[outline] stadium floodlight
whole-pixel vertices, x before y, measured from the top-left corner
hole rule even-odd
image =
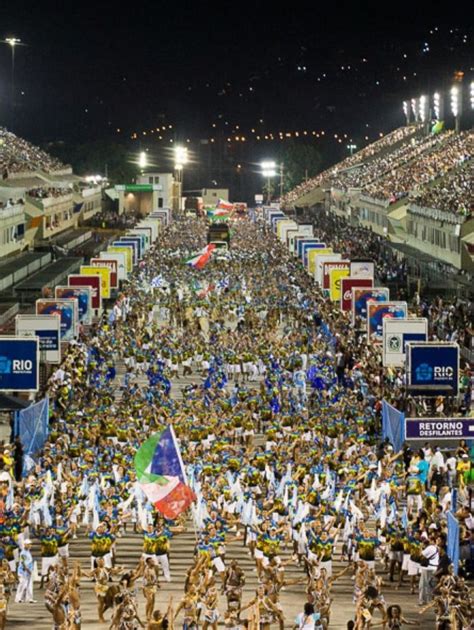
[[[427,119],[428,115],[428,101],[427,96],[423,95],[419,97],[418,103],[419,117],[422,123],[425,123]]]
[[[265,177],[270,178],[276,176],[276,163],[273,161],[266,160],[261,162],[261,165],[262,173]]]
[[[404,102],[403,100],[403,110],[406,120],[406,124],[409,125],[411,121],[411,105],[410,101],[405,100]]]
[[[412,98],[411,101],[411,108],[415,121],[418,121],[419,119],[419,112],[417,104],[417,100],[416,98]]]
[[[25,46],[18,37],[7,37],[0,41],[1,42],[10,46],[11,50],[11,92],[12,110],[14,109],[15,85],[15,48],[18,46]]]
[[[260,163],[261,169],[261,173],[267,181],[267,202],[270,203],[271,199],[271,179],[277,175],[276,165],[276,161],[265,160]]]
[[[141,151],[139,155],[139,159],[138,163],[140,168],[143,169],[145,169],[146,168],[148,163],[147,158],[146,152],[145,151]]]
[[[357,145],[356,145],[352,143],[347,145],[347,149],[349,150],[351,156],[352,156],[354,151],[357,149]]]
[[[188,163],[188,149],[185,147],[179,146],[174,147],[175,168],[182,167]]]
[[[473,109],[474,111],[474,81],[472,81],[470,85],[470,97],[471,109]]]
[[[460,119],[462,111],[462,97],[460,87],[457,85],[453,85],[450,91],[450,97],[451,111],[454,117],[455,121],[455,129],[458,133],[460,129]]]
[[[439,121],[441,118],[442,110],[441,112],[442,107],[442,103],[441,96],[439,92],[435,92],[433,96],[433,108],[435,119]]]

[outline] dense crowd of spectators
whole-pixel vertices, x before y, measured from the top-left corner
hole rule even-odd
[[[466,166],[449,174],[437,185],[422,190],[412,196],[413,202],[419,206],[424,207],[433,208],[466,216],[471,215],[474,209],[474,198],[473,179],[474,175],[472,159]]]
[[[28,190],[27,193],[28,196],[38,199],[43,199],[63,196],[72,193],[72,188],[68,187],[37,187]]]
[[[369,196],[380,199],[387,199],[394,201],[410,194],[416,194],[424,186],[435,180],[444,176],[470,159],[474,153],[474,133],[470,131],[457,134],[450,132],[441,135],[434,148],[421,154],[415,159],[410,160],[400,167],[396,168],[363,189]]]
[[[19,137],[0,126],[0,167],[3,179],[7,179],[11,175],[23,172],[29,172],[39,170],[47,172],[51,172],[66,168],[66,166],[59,160],[38,147]]]
[[[283,206],[290,207],[303,195],[307,194],[335,176],[342,170],[350,168],[362,163],[375,155],[381,153],[402,141],[415,136],[421,128],[417,125],[399,128],[354,154],[348,157],[336,165],[331,167],[314,177],[302,183],[283,196],[281,201]]]
[[[23,205],[24,203],[24,199],[20,197],[21,198],[14,198],[12,197],[7,200],[8,201],[0,200],[0,210],[10,208],[18,204]]]
[[[133,227],[137,222],[140,217],[139,214],[125,214],[119,215],[117,211],[113,210],[103,210],[87,220],[86,225],[89,227],[96,227],[104,229],[125,229]]]
[[[420,155],[427,151],[434,149],[438,145],[445,141],[446,135],[424,136],[410,137],[398,147],[391,151],[378,155],[373,159],[361,164],[356,168],[348,170],[339,170],[337,174],[331,178],[331,185],[336,188],[346,190],[349,188],[363,188],[369,184],[379,179],[383,176],[415,159]]]
[[[363,227],[355,227],[342,218],[330,213],[320,212],[315,215],[309,212],[304,216],[304,221],[313,223],[314,233],[321,241],[331,243],[335,251],[342,252],[343,258],[352,259],[370,257],[376,264],[377,281],[379,285],[392,284],[405,287],[407,282],[407,259],[401,259],[385,245],[386,239]],[[415,292],[412,305],[416,310],[418,316],[428,318],[431,338],[446,341],[457,341],[460,346],[471,349],[474,330],[474,302],[455,298],[450,300],[437,297],[433,300],[423,299]],[[407,297],[403,291],[395,297],[404,299]]]

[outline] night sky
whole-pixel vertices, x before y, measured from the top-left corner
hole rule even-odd
[[[144,2],[103,6],[45,1],[35,3],[15,2],[0,10],[1,37],[14,35],[27,44],[16,52],[16,116],[14,130],[36,141],[59,140],[88,140],[116,134],[129,140],[131,133],[171,123],[175,139],[208,137],[236,129],[271,131],[311,128],[371,137],[403,123],[401,99],[448,86],[455,69],[464,71],[468,80],[474,75],[473,10],[462,10],[462,3],[456,3],[456,16],[449,16],[449,5],[441,12],[435,3],[363,3],[288,3],[283,10],[275,3],[221,3],[216,10],[204,2],[181,3]],[[10,47],[0,46],[0,124],[7,122],[10,93]]]

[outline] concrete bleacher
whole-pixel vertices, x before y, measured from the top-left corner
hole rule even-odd
[[[82,257],[64,257],[52,263],[14,286],[14,293],[22,300],[26,301],[40,297],[45,289],[49,289],[53,290],[55,286],[62,284],[67,280],[67,276],[78,271],[84,260]]]
[[[47,265],[51,262],[51,254],[48,252],[26,252],[16,256],[2,260],[0,263],[0,292],[5,291],[25,278],[30,276]]]
[[[69,251],[75,249],[92,238],[92,230],[77,229],[73,228],[67,230],[48,240],[48,243],[52,245],[56,245]]]

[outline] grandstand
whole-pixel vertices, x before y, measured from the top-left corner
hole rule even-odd
[[[474,272],[474,194],[472,185],[474,146],[474,132],[470,130],[457,133],[448,130],[426,136],[420,124],[400,128],[292,190],[281,199],[283,207],[311,207],[319,203],[340,216],[345,216],[352,224],[369,228],[393,242],[425,253],[434,259],[469,273]]]
[[[72,168],[33,144],[0,127],[0,165],[2,176],[0,184],[0,258],[16,254],[27,248],[32,249],[39,242],[50,241],[67,230],[75,229],[83,220],[87,220],[102,209],[102,191],[100,186],[88,182],[72,172]]]

